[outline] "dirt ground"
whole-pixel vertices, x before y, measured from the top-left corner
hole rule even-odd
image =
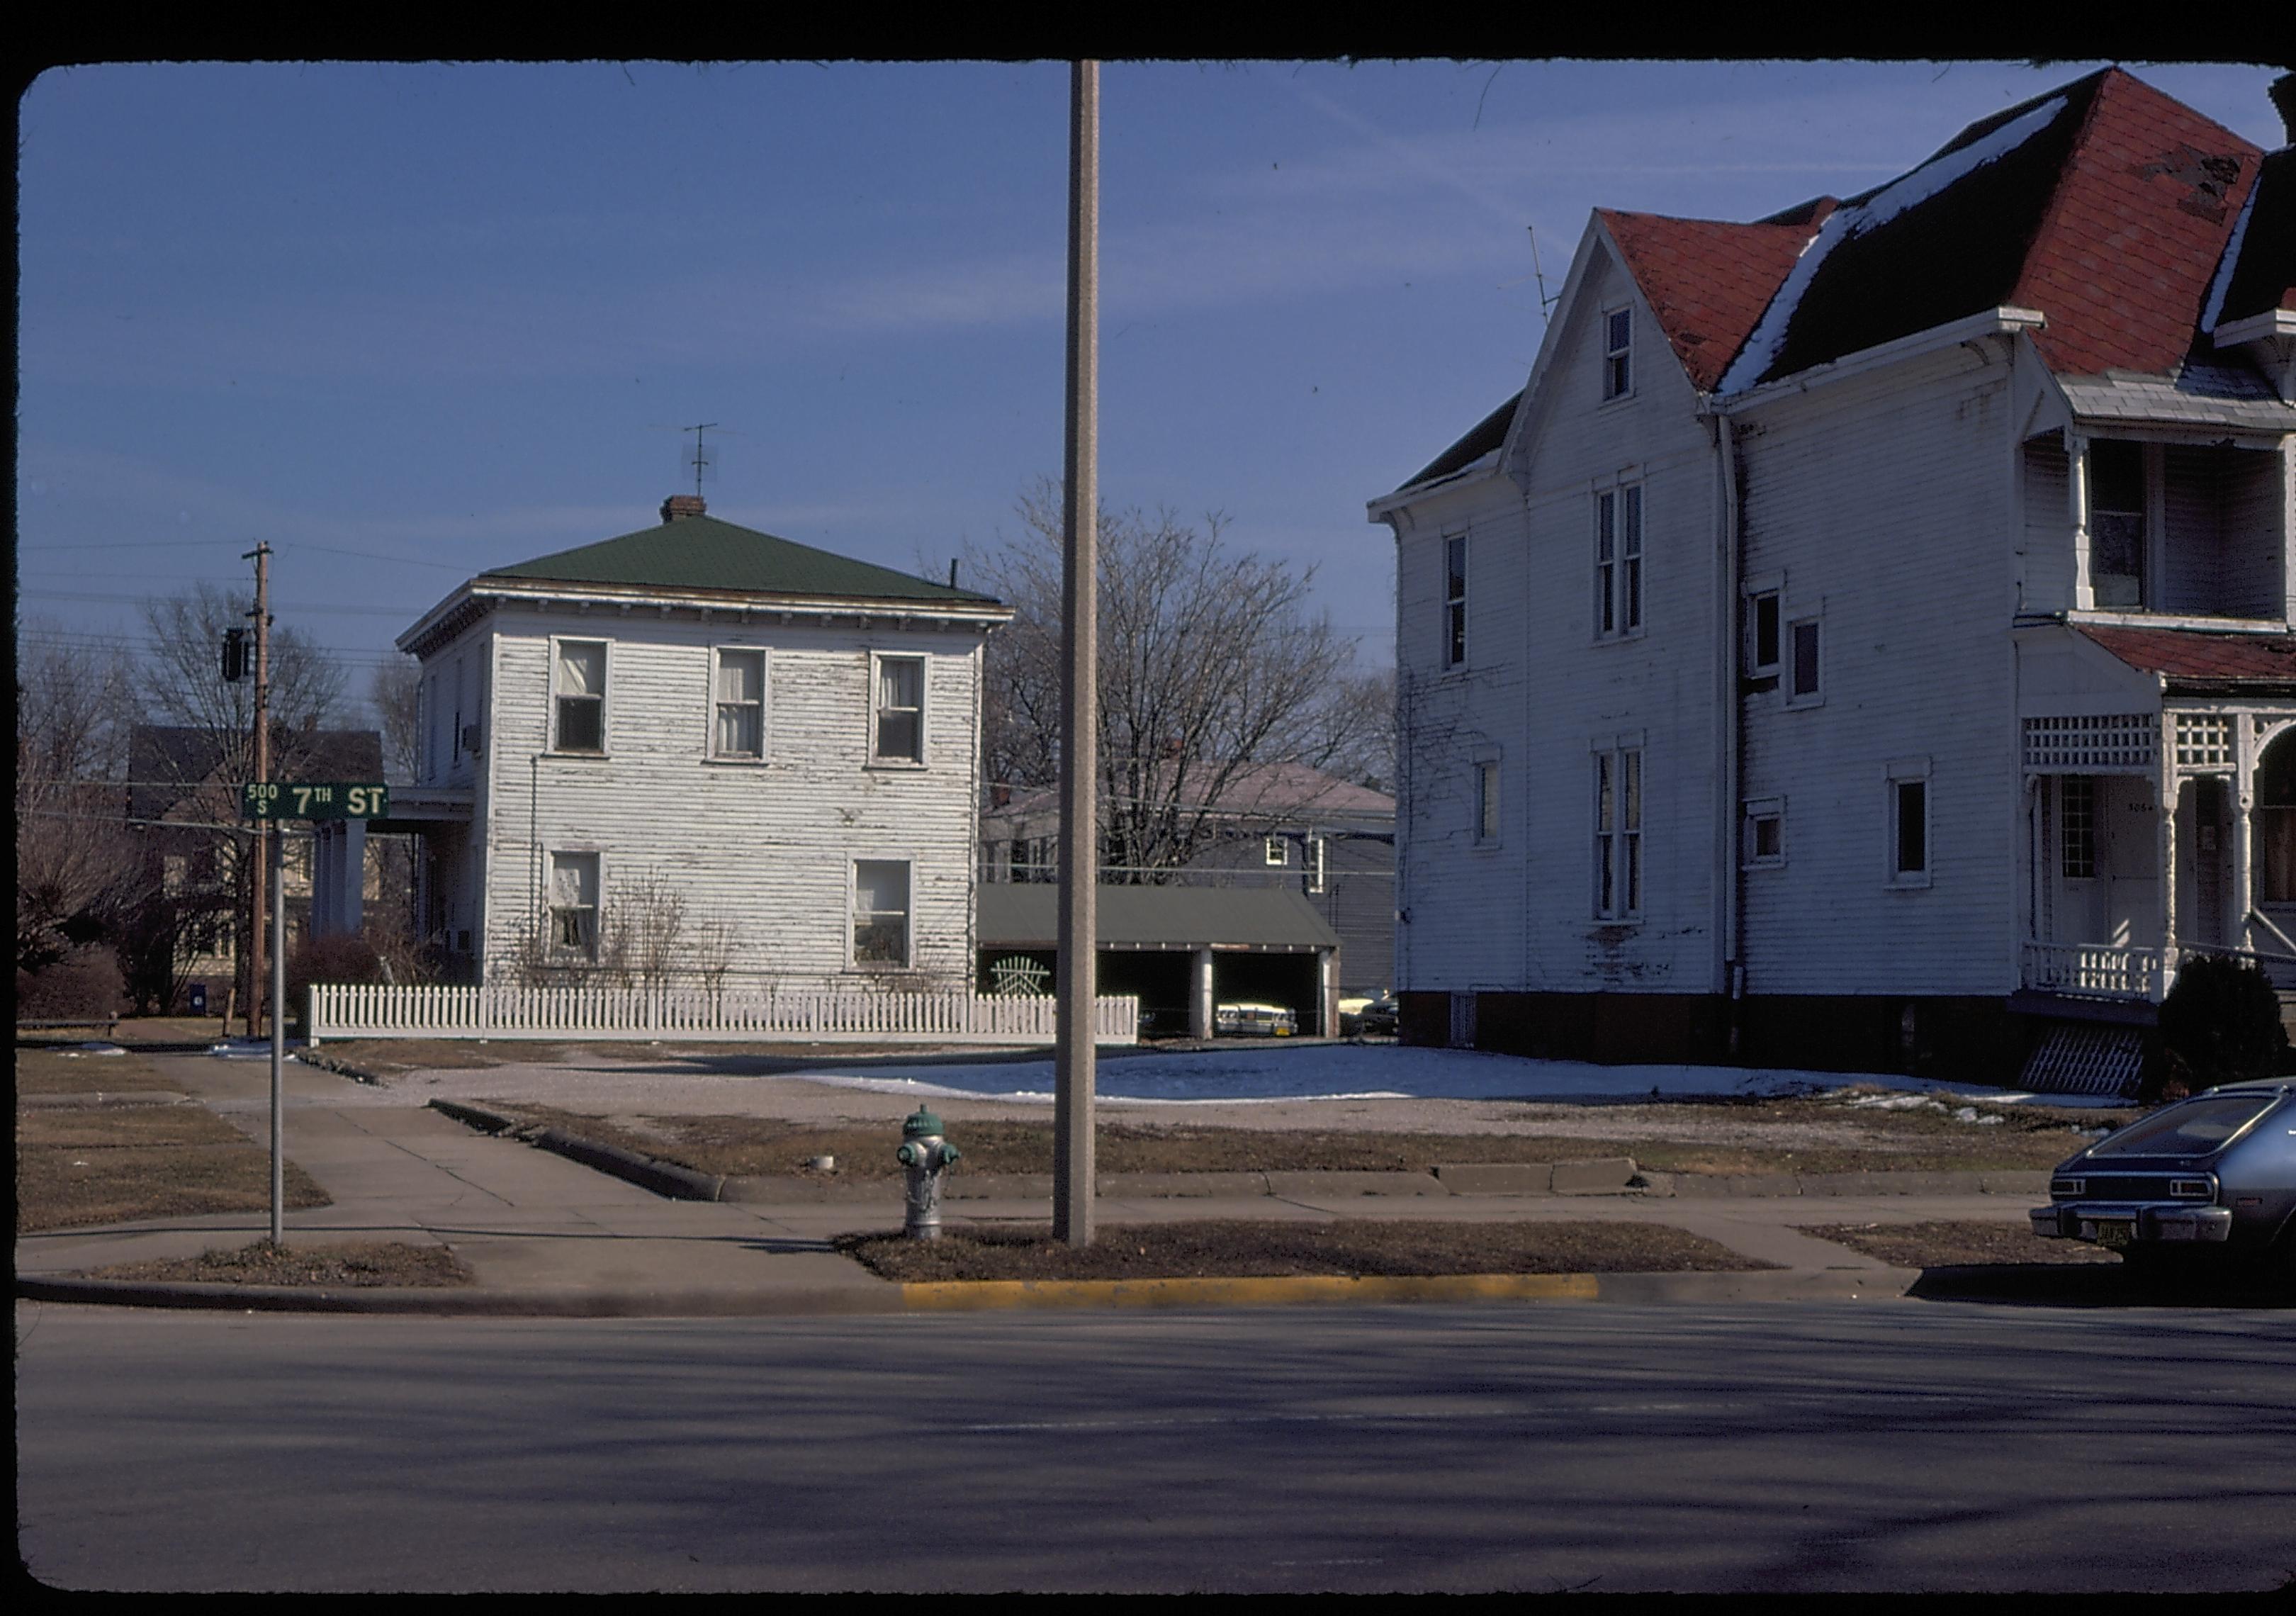
[[[2027,1226],[1977,1221],[1931,1221],[1919,1223],[1803,1226],[1800,1233],[1832,1241],[1894,1267],[1929,1267],[1962,1265],[2120,1263],[2115,1254],[2085,1242],[2036,1236]]]
[[[902,1281],[1019,1279],[1136,1279],[1201,1276],[1232,1277],[1306,1275],[1376,1276],[1734,1271],[1768,1267],[1701,1236],[1664,1225],[1595,1222],[1503,1224],[1351,1219],[1325,1224],[1281,1224],[1223,1220],[1103,1226],[1087,1249],[1073,1250],[1040,1230],[951,1230],[930,1243],[886,1235],[844,1236],[838,1247],[883,1277]]]
[[[166,1086],[138,1054],[92,1056],[64,1051],[26,1049],[16,1052],[16,1162],[17,1228],[22,1233],[163,1217],[266,1209],[270,1195],[269,1154],[237,1128]],[[283,1169],[286,1205],[298,1210],[331,1204],[331,1198],[291,1161]]]
[[[1297,1119],[1288,1128],[1266,1127],[1261,1106],[1194,1107],[1193,1117],[1217,1112],[1217,1120],[1148,1120],[1136,1113],[1100,1121],[1096,1157],[1102,1172],[1322,1170],[1425,1170],[1443,1162],[1534,1163],[1627,1156],[1647,1170],[1697,1174],[1881,1170],[2047,1170],[2081,1147],[2090,1136],[2073,1129],[2109,1126],[2114,1113],[2057,1112],[2037,1106],[1868,1105],[1871,1092],[1780,1100],[1691,1099],[1631,1104],[1584,1105],[1475,1101],[1383,1102],[1419,1126],[1406,1130],[1352,1125],[1328,1103],[1321,1111],[1286,1104]],[[869,1181],[897,1177],[898,1122],[849,1118],[589,1111],[527,1100],[496,1100],[511,1114],[715,1175],[823,1177],[808,1162],[831,1156],[836,1177]],[[942,1111],[947,1136],[962,1153],[957,1170],[995,1175],[1052,1170],[1052,1126],[1042,1107],[1024,1116],[964,1115],[954,1103]],[[1957,1109],[1996,1120],[1981,1124],[1956,1117]]]
[[[390,1243],[308,1244],[292,1239],[285,1247],[273,1247],[266,1240],[236,1250],[212,1249],[194,1258],[116,1265],[91,1271],[84,1277],[153,1282],[193,1282],[338,1287],[440,1287],[469,1284],[474,1277],[466,1264],[444,1246]]]

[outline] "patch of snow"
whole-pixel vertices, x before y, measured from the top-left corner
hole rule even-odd
[[[1805,248],[1784,283],[1768,306],[1746,345],[1723,377],[1716,390],[1727,396],[1753,387],[1773,365],[1800,300],[1827,257],[1841,242],[1864,234],[1934,196],[1979,168],[2010,152],[2051,122],[2066,107],[2065,98],[2057,96],[1965,147],[1916,168],[1858,206],[1836,209]]]
[[[81,1044],[78,1052],[99,1056],[123,1056],[127,1053],[124,1047],[110,1042],[96,1041]]]

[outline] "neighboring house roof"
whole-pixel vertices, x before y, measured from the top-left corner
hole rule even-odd
[[[2001,306],[2038,308],[2048,322],[2033,340],[2054,373],[2094,376],[2112,369],[2173,374],[2190,351],[2217,269],[2261,163],[2260,149],[2119,69],[2107,69],[1969,127],[1926,162],[1874,191],[1847,201],[1829,217],[1720,385],[1731,393]]]
[[[2172,687],[2273,685],[2296,688],[2296,633],[2219,633],[2196,629],[2110,626],[2079,622],[2076,630],[2133,669],[2164,676]]]
[[[2057,383],[2074,415],[2087,421],[2179,422],[2277,433],[2296,428],[2296,406],[2281,399],[2260,373],[2246,364],[2225,362],[2221,357],[2211,361],[2192,360],[2172,376],[2153,376],[2115,372],[2099,377],[2063,378]]]
[[[1289,819],[1392,821],[1397,808],[1393,796],[1297,762],[1249,765],[1236,770],[1210,808],[1218,816],[1255,821]],[[1035,819],[1060,815],[1058,792],[1048,789],[1029,792],[984,816],[984,823]],[[1184,800],[1180,811],[1193,812],[1199,804]]]
[[[130,733],[129,817],[159,820],[190,793],[209,783],[222,783],[235,789],[242,782],[226,777],[228,767],[246,743],[244,738],[199,726],[135,726]],[[381,733],[369,730],[312,730],[275,726],[273,779],[283,781],[381,782],[384,778]]]
[[[479,577],[630,587],[710,590],[802,597],[846,596],[881,600],[980,603],[992,597],[933,582],[705,516],[693,514],[626,535],[486,571]]]
[[[1712,392],[1834,202],[1830,197],[1790,211],[1801,216],[1787,221],[1743,224],[1596,209],[1692,383],[1702,392]]]
[[[1400,486],[1408,488],[1461,472],[1503,444],[1523,392],[1520,390]]]
[[[1340,938],[1300,893],[1283,888],[1222,888],[1103,885],[1095,893],[1096,940],[1100,947],[1193,948],[1218,946],[1275,947],[1337,947]],[[983,883],[976,889],[978,947],[981,948],[1044,948],[1057,945],[1060,889],[1056,885]]]

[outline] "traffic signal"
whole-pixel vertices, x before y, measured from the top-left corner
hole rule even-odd
[[[233,628],[225,631],[222,656],[222,677],[225,682],[239,683],[245,677],[247,670],[246,629]]]

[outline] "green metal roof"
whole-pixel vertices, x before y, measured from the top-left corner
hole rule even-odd
[[[1340,938],[1300,893],[1287,887],[1234,888],[1103,885],[1097,889],[1095,901],[1097,943],[1104,947],[1337,947]],[[983,883],[976,889],[979,947],[1052,947],[1057,939],[1059,886],[1049,883]]]
[[[947,604],[993,603],[992,597],[942,585],[699,514],[685,517],[643,530],[486,571],[481,578],[526,578],[566,583],[675,589],[693,589],[807,597],[837,596]]]

